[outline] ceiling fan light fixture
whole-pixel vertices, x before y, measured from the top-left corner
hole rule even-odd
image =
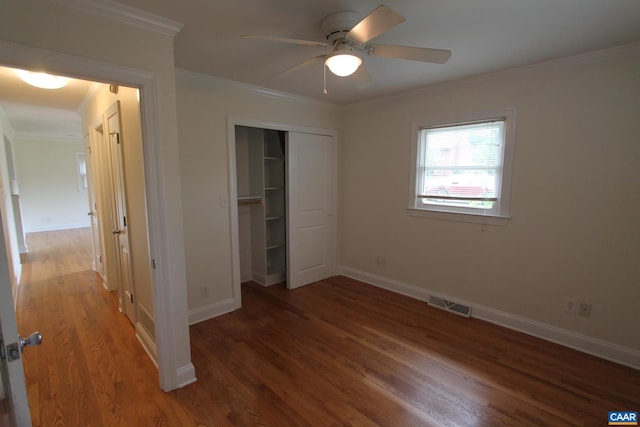
[[[19,69],[15,69],[16,74],[25,82],[34,87],[45,89],[58,89],[67,85],[69,79],[65,77],[52,75],[40,72],[33,72]]]
[[[325,64],[333,74],[342,77],[350,76],[357,70],[362,63],[362,59],[358,56],[348,53],[337,52],[330,56],[325,60]]]

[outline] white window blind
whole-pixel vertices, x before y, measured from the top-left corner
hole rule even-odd
[[[418,137],[416,192],[415,208],[424,209],[498,216],[500,211],[505,145],[505,136],[506,118],[497,118],[478,122],[419,128]]]

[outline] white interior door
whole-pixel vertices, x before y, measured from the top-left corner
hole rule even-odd
[[[102,277],[104,274],[102,270],[102,248],[99,225],[96,192],[94,187],[93,154],[89,134],[83,139],[83,147],[85,159],[85,164],[87,180],[88,199],[89,207],[88,214],[90,217],[94,255],[93,264],[93,270],[95,271]]]
[[[335,142],[332,136],[310,134],[295,132],[288,132],[287,137],[287,221],[288,225],[287,242],[287,285],[290,290],[334,275],[336,266],[336,237],[335,198],[336,193]]]
[[[0,223],[0,348],[0,377],[2,383],[0,387],[0,426],[31,426],[31,421],[26,391],[24,372],[21,357],[10,361],[12,352],[6,347],[19,341],[8,266],[8,260],[4,238],[4,229]],[[16,355],[20,356],[20,350]]]
[[[122,309],[124,313],[135,326],[136,320],[132,274],[132,268],[128,229],[125,178],[123,154],[123,141],[120,124],[120,106],[118,101],[105,112],[104,123],[106,128],[107,140],[110,155],[112,192],[112,233],[114,237],[116,246],[116,254],[120,280],[120,291]]]

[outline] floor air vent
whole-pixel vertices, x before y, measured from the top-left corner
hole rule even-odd
[[[434,307],[442,309],[464,317],[470,317],[471,307],[461,304],[443,299],[434,296],[430,296],[428,300],[428,304]]]

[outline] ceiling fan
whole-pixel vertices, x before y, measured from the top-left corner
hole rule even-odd
[[[278,74],[273,77],[281,77],[297,71],[318,61],[323,60],[324,64],[333,74],[343,77],[350,76],[358,70],[356,85],[360,88],[366,87],[371,81],[371,77],[362,64],[362,56],[367,55],[442,64],[448,61],[452,52],[448,50],[396,45],[368,43],[374,38],[405,21],[405,17],[387,6],[381,4],[367,16],[355,24],[355,14],[351,12],[339,12],[328,15],[322,21],[322,29],[327,41],[316,41],[258,35],[246,35],[242,38],[330,48],[331,52],[316,56]]]

